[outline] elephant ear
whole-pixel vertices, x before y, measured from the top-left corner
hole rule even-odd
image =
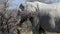
[[[22,5],[21,3],[19,8],[23,11],[24,11],[24,8],[23,3]]]

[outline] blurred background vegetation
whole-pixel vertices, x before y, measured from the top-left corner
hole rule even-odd
[[[7,7],[8,10],[12,10],[13,11],[15,9],[19,9],[18,8],[20,4],[20,3],[24,2],[23,3],[27,1],[25,0],[16,0],[18,1],[14,0],[0,0],[0,12],[5,11]],[[22,25],[22,29],[20,30],[21,34],[33,34],[32,31],[32,27],[31,22],[27,20],[28,21],[25,21]],[[37,1],[45,2],[47,3],[59,2],[60,0],[59,1],[57,0],[50,0],[50,1],[48,0],[39,0]],[[45,32],[43,33],[41,34],[60,34],[60,33],[56,33]],[[36,1],[34,0],[27,0],[30,1]],[[0,34],[4,34],[1,32],[0,30]],[[48,1],[48,2],[46,2],[47,1]],[[16,11],[17,10],[15,10],[15,11]]]

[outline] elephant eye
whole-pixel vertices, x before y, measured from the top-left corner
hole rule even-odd
[[[21,3],[19,8],[23,11],[24,9],[24,7]]]

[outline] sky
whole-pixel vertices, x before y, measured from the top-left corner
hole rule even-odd
[[[20,0],[20,3],[23,3],[27,0]]]
[[[18,8],[20,4],[25,2],[27,0],[10,0],[8,1],[9,5],[8,9],[14,9]],[[56,2],[60,2],[60,0],[50,0],[47,2],[52,1],[53,3]],[[46,1],[47,0],[45,0],[45,1]]]
[[[6,9],[11,9],[12,10],[18,8],[20,4],[25,2],[27,0],[8,0],[9,7]]]

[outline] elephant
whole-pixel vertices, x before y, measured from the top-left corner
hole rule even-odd
[[[53,32],[60,32],[60,14],[59,16],[60,12],[60,9],[59,11],[60,7],[60,3],[54,4],[47,4],[40,2],[34,1],[36,2],[27,2],[20,4],[20,7],[18,8],[22,9],[18,11],[20,12],[19,15],[21,15],[20,27],[22,23],[27,20],[27,18],[31,21],[33,34],[40,34],[41,27],[44,31]]]

